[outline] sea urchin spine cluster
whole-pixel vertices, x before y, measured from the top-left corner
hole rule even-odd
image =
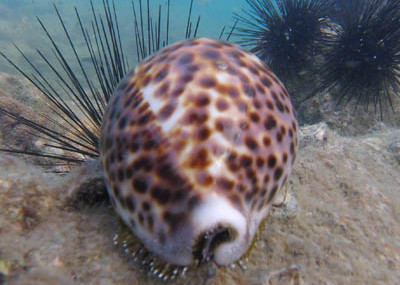
[[[339,103],[352,101],[356,107],[362,105],[368,109],[371,104],[383,119],[383,113],[390,107],[394,112],[393,99],[400,94],[400,0],[340,0],[336,1],[326,0],[245,0],[251,8],[242,15],[235,15],[239,21],[236,35],[241,37],[239,42],[249,46],[258,55],[283,79],[305,79],[300,87],[290,86],[297,93],[294,101],[301,102],[308,98],[330,91]],[[312,86],[311,91],[306,93],[304,86]]]
[[[355,100],[356,107],[360,104],[364,105],[367,110],[371,103],[382,118],[384,110],[390,107],[394,113],[393,104],[394,95],[400,96],[400,0],[394,0],[383,1],[379,0],[338,0],[336,4],[337,13],[334,19],[339,26],[324,54],[325,61],[321,72],[322,78],[321,90],[325,91],[335,88],[334,94],[337,94],[338,102]]]

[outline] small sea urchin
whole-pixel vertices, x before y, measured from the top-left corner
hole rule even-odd
[[[294,78],[305,71],[310,71],[314,63],[314,58],[325,44],[328,39],[326,28],[328,24],[328,16],[331,12],[333,7],[333,1],[319,0],[246,0],[250,7],[250,11],[244,10],[244,15],[235,15],[239,22],[236,35],[242,38],[238,42],[245,46],[250,46],[252,51],[271,67],[274,72],[285,81]]]
[[[322,79],[320,90],[324,91],[333,90],[338,99],[338,103],[354,101],[356,107],[361,104],[368,108],[372,103],[376,112],[383,118],[383,113],[389,107],[394,111],[393,102],[394,96],[399,96],[400,88],[400,0],[394,0],[383,1],[379,0],[338,0],[336,4],[337,13],[335,17],[338,27],[334,40],[330,42],[324,54],[325,60],[321,73]]]

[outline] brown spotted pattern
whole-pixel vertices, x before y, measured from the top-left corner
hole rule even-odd
[[[179,42],[167,47],[143,61],[138,67],[124,78],[114,93],[107,110],[102,127],[101,150],[107,186],[113,205],[126,223],[143,242],[148,249],[167,261],[176,264],[186,264],[192,261],[178,256],[182,250],[180,243],[190,248],[196,243],[196,225],[192,221],[192,214],[207,198],[215,194],[227,200],[231,206],[242,214],[248,222],[246,247],[250,244],[258,225],[266,215],[277,192],[286,180],[296,155],[297,145],[297,120],[288,93],[276,76],[256,57],[233,44],[203,38]]]

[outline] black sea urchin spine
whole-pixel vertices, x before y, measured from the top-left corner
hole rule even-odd
[[[338,25],[337,32],[334,39],[327,48],[325,54],[326,61],[321,72],[323,80],[320,89],[324,92],[332,90],[336,96],[338,104],[353,101],[355,106],[363,105],[367,110],[372,103],[376,114],[377,112],[383,120],[383,112],[390,107],[394,112],[393,103],[394,97],[400,95],[400,0],[390,0],[386,1],[378,0],[337,0],[336,5],[337,12],[335,19]]]
[[[250,47],[253,52],[271,67],[271,68],[279,77],[285,81],[296,77],[300,74],[311,69],[314,64],[315,55],[319,53],[321,49],[329,39],[329,35],[327,32],[328,20],[329,16],[332,12],[334,5],[332,1],[322,0],[246,0],[250,8],[247,10],[243,10],[243,15],[235,15],[236,19],[239,20],[239,25],[234,34],[239,37],[238,43]]]
[[[89,158],[95,158],[99,156],[98,147],[99,135],[103,114],[113,91],[122,78],[130,68],[120,33],[119,24],[114,1],[102,0],[103,15],[97,13],[91,0],[90,2],[92,18],[89,28],[85,27],[76,8],[75,12],[90,59],[91,68],[83,65],[81,57],[75,47],[74,40],[71,36],[60,13],[54,4],[54,8],[65,36],[75,59],[74,63],[69,62],[60,47],[56,42],[41,19],[37,17],[38,22],[51,44],[51,52],[56,60],[51,61],[48,51],[37,50],[38,56],[45,64],[49,72],[55,77],[56,81],[50,80],[21,49],[15,46],[33,72],[27,71],[26,67],[22,68],[6,55],[0,51],[0,55],[41,91],[49,102],[51,111],[56,117],[55,119],[48,115],[40,115],[51,124],[45,126],[33,120],[14,113],[10,110],[0,107],[0,114],[11,118],[31,129],[35,136],[44,140],[47,151],[4,148],[0,150],[4,152],[25,154],[61,160],[69,164],[82,162]],[[169,43],[169,30],[170,24],[169,17],[170,1],[168,0],[166,10],[166,19],[162,19],[162,8],[159,4],[157,17],[152,18],[150,9],[149,0],[146,1],[146,7],[139,1],[139,10],[132,0],[133,22],[133,29],[137,52],[137,63]],[[191,0],[186,29],[185,38],[196,36],[200,21],[199,15],[193,30],[192,14],[193,0]],[[166,30],[162,33],[162,21],[166,23]],[[79,75],[75,70],[77,64]]]

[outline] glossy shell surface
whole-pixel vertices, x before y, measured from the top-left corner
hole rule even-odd
[[[197,260],[215,260],[216,264],[225,265],[237,261],[248,249],[261,222],[266,216],[277,193],[289,175],[297,150],[297,123],[294,110],[286,89],[271,71],[257,57],[230,43],[202,38],[175,43],[161,50],[144,61],[122,80],[112,97],[103,122],[101,140],[101,155],[104,166],[107,188],[113,205],[126,224],[151,252],[168,263],[187,266]]]

